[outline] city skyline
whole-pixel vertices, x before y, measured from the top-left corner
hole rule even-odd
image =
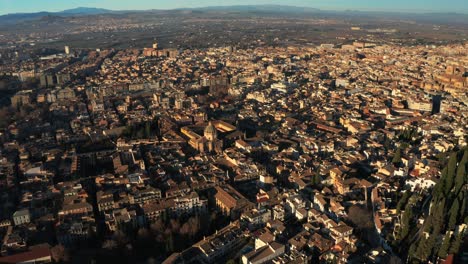
[[[468,11],[467,0],[410,0],[273,0],[241,1],[187,0],[0,0],[0,263],[115,263],[213,264],[390,263],[468,263]]]
[[[15,13],[25,13],[45,11],[56,12],[83,6],[83,7],[104,8],[112,10],[136,10],[159,9],[194,8],[212,6],[252,5],[252,2],[243,0],[237,1],[225,1],[221,2],[210,0],[195,1],[177,0],[169,2],[163,1],[136,0],[130,2],[126,1],[96,0],[65,1],[51,0],[43,1],[21,0],[2,0],[0,3],[0,15]],[[422,1],[424,0],[408,1],[399,0],[391,1],[378,1],[360,0],[356,1],[338,0],[327,1],[321,0],[308,1],[298,0],[266,1],[261,0],[255,2],[255,5],[264,5],[268,4],[306,7],[317,8],[327,10],[349,10],[372,11],[409,12],[447,12],[468,13],[468,2],[461,0],[455,0],[441,1],[436,0]]]

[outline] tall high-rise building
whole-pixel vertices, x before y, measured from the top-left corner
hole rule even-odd
[[[65,54],[69,55],[70,54],[70,50],[69,46],[65,46],[64,48],[65,50]]]

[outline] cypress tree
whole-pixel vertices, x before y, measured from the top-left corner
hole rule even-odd
[[[459,203],[458,199],[455,199],[450,209],[449,213],[448,230],[453,230],[455,226],[456,223],[459,210]]]
[[[401,156],[401,148],[399,147],[396,151],[394,156],[392,160],[392,163],[397,164],[401,162],[402,161]]]
[[[432,220],[432,225],[429,227],[433,230],[441,230],[444,222],[445,208],[445,206],[446,200],[444,196],[439,202],[434,203],[433,207],[428,218]]]
[[[415,256],[420,260],[425,262],[427,260],[431,253],[432,249],[430,238],[426,239],[427,238],[422,238],[418,244],[418,245],[416,249]]]
[[[447,171],[448,171],[447,167],[444,167],[442,170],[440,179],[439,181],[436,185],[434,189],[434,196],[433,194],[434,200],[435,200],[444,195],[447,178]]]
[[[401,223],[401,231],[399,235],[401,240],[405,239],[408,234],[409,234],[410,228],[411,220],[413,217],[413,205],[414,197],[416,196],[412,196],[409,201],[407,205],[405,206],[405,210],[402,216]]]
[[[410,195],[409,191],[406,191],[401,198],[398,203],[396,209],[399,214],[401,210],[404,206],[405,206],[410,196]]]
[[[321,183],[321,177],[318,171],[317,172],[314,176],[314,181],[313,179],[314,183],[312,184],[317,185]]]
[[[450,157],[447,169],[447,177],[445,182],[446,184],[444,187],[444,193],[447,194],[450,192],[453,186],[456,168],[457,168],[457,157],[456,153],[452,153]]]
[[[172,233],[171,231],[166,241],[166,253],[170,253],[169,254],[173,252],[174,250],[174,238]]]
[[[454,239],[451,244],[449,250],[449,254],[454,254],[458,253],[462,242],[462,233],[459,233]]]
[[[456,171],[455,186],[455,193],[458,193],[461,189],[465,183],[467,177],[466,168],[468,161],[468,150],[466,150],[465,149],[464,154],[460,162]]]
[[[145,136],[146,138],[150,138],[151,134],[151,130],[150,123],[147,121],[145,124]]]
[[[466,210],[467,203],[468,197],[466,193],[466,191],[462,191],[461,193],[460,191],[459,197],[461,197],[462,204],[460,210],[459,209],[460,215],[458,220],[463,223],[466,222],[465,219],[467,211]]]
[[[438,256],[441,258],[445,258],[448,254],[448,250],[450,245],[450,232],[447,232],[441,245],[438,252]]]
[[[412,243],[409,248],[408,255],[409,257],[414,258],[415,256],[416,248],[416,244],[414,243]]]

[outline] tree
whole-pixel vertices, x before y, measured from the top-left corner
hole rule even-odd
[[[449,211],[449,217],[448,226],[448,230],[453,230],[455,227],[459,210],[459,203],[458,199],[455,199]]]
[[[151,257],[145,262],[148,264],[156,264],[157,262],[155,258]]]
[[[461,197],[462,201],[462,203],[461,207],[459,211],[460,212],[459,221],[460,222],[466,223],[468,221],[465,221],[466,213],[466,207],[468,199],[467,197],[468,197],[465,191],[461,191],[463,192],[460,192],[459,197]]]
[[[62,262],[66,262],[70,261],[70,256],[68,251],[63,245],[59,244],[51,248],[50,252],[54,261],[59,263]]]
[[[174,240],[173,235],[174,234],[170,233],[169,232],[168,237],[166,240],[166,245],[165,243],[166,248],[166,252],[168,253],[172,253],[174,250]]]
[[[181,225],[178,219],[170,219],[170,224],[172,232],[177,233],[179,233],[181,226]]]
[[[397,256],[395,255],[391,255],[388,260],[388,264],[401,264],[403,263],[401,259]]]
[[[392,143],[391,139],[387,136],[385,134],[385,138],[383,146],[384,146],[385,150],[386,151],[387,151],[391,148],[392,144]]]
[[[199,232],[201,225],[201,221],[199,217],[197,216],[193,217],[190,217],[188,221],[187,222],[190,228],[189,230],[189,234],[191,238],[195,237],[195,235]]]
[[[441,174],[441,176],[439,182],[435,185],[433,193],[434,200],[444,195],[444,189],[446,184],[447,172],[448,171],[446,166],[442,169]]]
[[[348,214],[348,219],[356,226],[358,231],[360,231],[362,239],[367,241],[372,245],[376,245],[376,237],[374,225],[372,219],[372,212],[368,210],[364,207],[358,205],[354,205],[350,207]]]
[[[190,236],[190,228],[191,230],[189,223],[187,222],[185,223],[184,223],[180,229],[180,234],[184,236]]]
[[[158,219],[158,220],[150,225],[150,230],[154,233],[152,234],[163,233],[166,228],[162,219]]]
[[[431,252],[432,252],[433,244],[435,237],[429,237],[428,239],[424,238],[422,238],[419,242],[415,253],[415,257],[424,262],[426,262],[430,256]]]
[[[408,202],[405,207],[404,211],[401,218],[401,226],[400,231],[398,234],[398,239],[401,240],[405,239],[411,229],[411,222],[413,219],[413,208],[417,200],[418,196],[415,194],[409,198]]]
[[[146,138],[150,138],[151,136],[151,129],[150,122],[147,121],[145,124],[145,136]]]
[[[463,236],[462,232],[460,232],[454,239],[451,244],[449,250],[449,254],[455,254],[459,252],[460,247],[463,240],[462,236]]]
[[[315,186],[320,184],[321,182],[321,177],[318,171],[312,176],[312,185],[316,185]]]
[[[441,258],[445,258],[448,254],[448,251],[450,243],[451,237],[449,232],[447,232],[441,245],[438,252],[438,256]]]
[[[447,160],[448,156],[446,152],[442,152],[444,153],[440,153],[436,155],[437,158],[441,167],[445,167],[447,163]]]
[[[467,175],[466,171],[466,167],[468,163],[468,150],[467,148],[464,152],[464,154],[459,164],[456,172],[455,183],[455,193],[458,193],[462,188],[466,181]]]
[[[456,168],[457,168],[457,157],[456,153],[452,153],[449,159],[449,161],[447,167],[447,175],[444,188],[444,193],[447,194],[450,192],[453,186]]]
[[[140,228],[137,232],[136,241],[138,245],[146,246],[152,242],[152,238],[150,233],[148,229],[144,228]]]
[[[409,191],[405,191],[407,192],[404,192],[396,207],[397,213],[400,213],[401,209],[405,207],[406,203],[407,203],[410,196],[410,192]]]
[[[117,248],[118,246],[116,241],[112,240],[108,240],[110,239],[103,241],[102,247],[103,249],[112,250]]]
[[[396,151],[393,157],[392,162],[394,164],[398,164],[402,162],[401,153],[401,148],[399,147]]]
[[[119,230],[118,230],[114,232],[113,236],[113,240],[117,243],[118,247],[119,247],[123,248],[129,241],[128,237],[127,236],[125,233]]]
[[[133,245],[131,243],[127,243],[124,248],[124,252],[125,256],[130,257],[134,254],[133,251]]]
[[[367,228],[372,227],[372,220],[371,222],[372,217],[369,211],[362,207],[357,205],[352,205],[349,210],[348,217],[358,229],[363,229]]]
[[[148,230],[149,229],[144,228],[140,228],[137,232],[137,237],[142,239],[146,239],[149,238],[150,234]]]
[[[155,237],[155,238],[158,243],[161,243],[165,241],[164,234],[162,233],[158,233],[160,234],[156,234]]]
[[[0,109],[0,116],[3,118],[0,118],[0,128],[6,128],[10,123],[11,116],[11,112],[8,107],[5,107]]]
[[[409,248],[408,252],[408,256],[413,257],[414,257],[414,255],[416,251],[416,243],[412,243]]]

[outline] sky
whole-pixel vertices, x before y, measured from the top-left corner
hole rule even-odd
[[[268,0],[258,0],[254,1],[250,0],[224,0],[220,1],[210,0],[107,0],[0,0],[0,14],[17,13],[25,13],[43,11],[59,11],[79,7],[93,7],[110,9],[115,10],[135,10],[158,9],[170,9],[188,7],[198,7],[228,5],[276,4],[298,6],[311,7],[330,10],[344,10],[348,9],[368,11],[387,11],[410,12],[449,12],[468,13],[468,0]]]

